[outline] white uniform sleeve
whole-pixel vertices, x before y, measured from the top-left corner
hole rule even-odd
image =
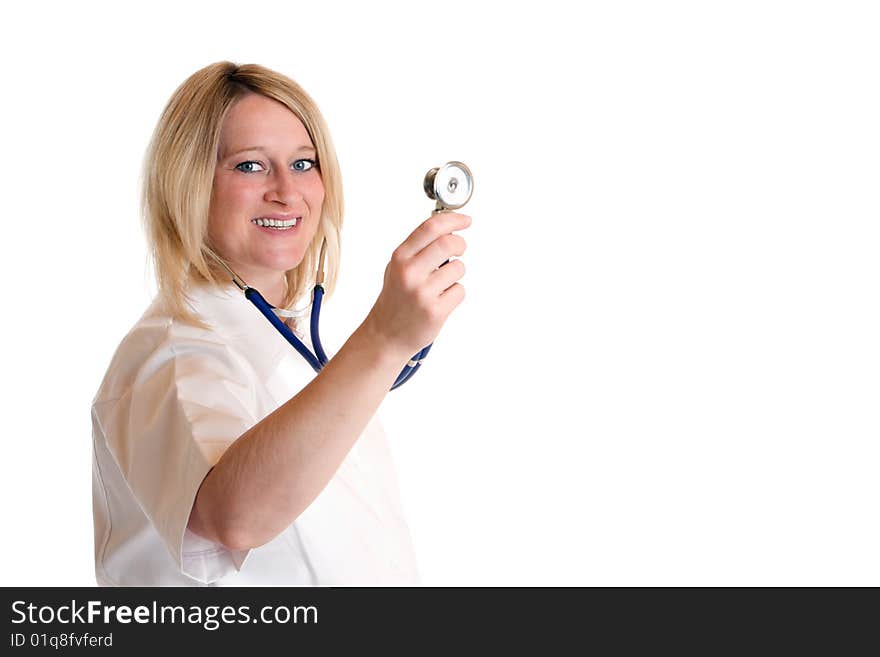
[[[184,575],[203,583],[211,583],[242,568],[249,551],[231,551],[218,544],[199,537],[186,528],[195,497],[204,478],[231,443],[257,423],[259,413],[255,393],[255,377],[249,365],[226,345],[202,339],[164,343],[139,370],[132,385],[122,397],[104,407],[101,421],[108,445],[132,493]]]

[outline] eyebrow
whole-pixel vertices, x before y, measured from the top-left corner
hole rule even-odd
[[[253,151],[261,151],[265,152],[267,148],[260,146],[252,146],[240,149],[228,154],[222,155],[221,160],[244,152]],[[297,148],[294,152],[298,153],[305,152],[316,152],[316,149],[312,146],[304,145]]]

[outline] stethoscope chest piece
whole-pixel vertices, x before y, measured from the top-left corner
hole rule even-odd
[[[473,177],[469,168],[461,162],[451,161],[440,167],[436,167],[427,172],[424,179],[424,190],[428,197],[437,201],[437,210],[452,210],[459,209],[467,203],[473,193]]]

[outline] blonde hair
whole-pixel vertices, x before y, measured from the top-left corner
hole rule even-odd
[[[158,121],[144,160],[141,206],[160,296],[172,317],[202,325],[187,305],[185,292],[188,284],[195,279],[215,284],[229,280],[229,275],[218,264],[219,258],[208,242],[208,219],[222,123],[231,106],[244,95],[256,93],[282,103],[302,121],[315,147],[325,193],[319,226],[299,266],[286,272],[287,290],[282,306],[288,309],[309,290],[317,269],[322,242],[326,239],[325,292],[328,297],[335,287],[340,259],[343,198],[341,179],[337,158],[324,120],[315,102],[295,81],[274,71],[255,64],[239,65],[225,61],[209,65],[193,74],[176,89]]]

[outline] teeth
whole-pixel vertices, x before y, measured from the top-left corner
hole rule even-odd
[[[279,220],[264,218],[252,219],[252,223],[262,227],[268,227],[280,229],[285,229],[290,228],[296,225],[298,221],[298,218],[294,218],[289,220]]]

